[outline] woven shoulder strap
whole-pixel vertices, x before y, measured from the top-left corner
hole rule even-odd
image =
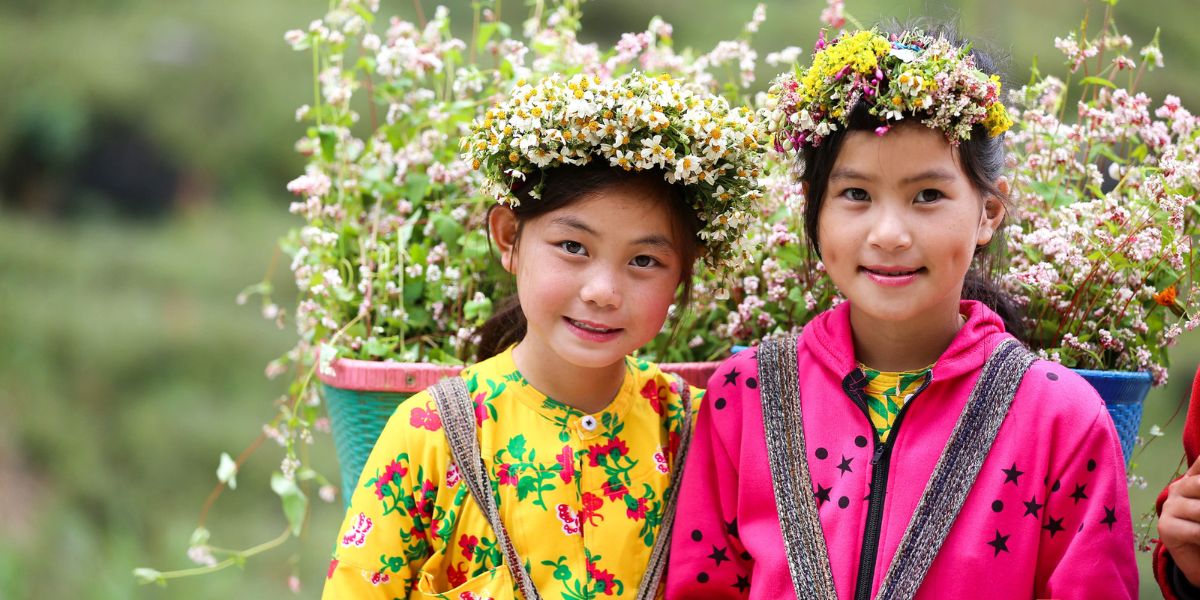
[[[908,599],[914,597],[930,566],[943,544],[966,499],[995,440],[999,429],[1007,414],[1024,375],[1035,359],[1034,355],[1016,340],[1009,339],[996,347],[985,364],[968,401],[956,424],[910,521],[876,597],[880,599]]]
[[[780,518],[780,524],[788,566],[797,599],[830,600],[837,599],[824,535],[819,516],[808,467],[798,380],[797,339],[794,335],[762,341],[757,350],[757,357],[763,420],[773,490]]]
[[[687,382],[677,375],[673,375],[679,386],[683,420],[681,424],[680,439],[671,467],[671,472],[659,530],[643,577],[636,598],[640,600],[650,600],[655,598],[665,568],[676,509],[679,490],[693,427],[693,409],[691,401],[690,387]]]
[[[436,402],[454,462],[458,466],[468,490],[485,514],[496,535],[498,545],[514,581],[526,600],[541,600],[521,559],[511,541],[500,516],[492,484],[483,462],[476,432],[476,419],[473,405],[464,380],[460,377],[447,377],[428,389]]]
[[[1015,340],[1005,340],[990,355],[938,461],[875,598],[888,600],[913,598],[945,540],[970,491],[1004,421],[1023,376],[1036,357]],[[763,409],[763,418],[774,492],[779,510],[785,550],[797,598],[832,599],[836,597],[806,457],[796,357],[796,337],[765,341],[758,349],[758,367]]]

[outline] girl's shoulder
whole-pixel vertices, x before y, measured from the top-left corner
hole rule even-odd
[[[660,402],[671,407],[672,411],[678,409],[682,403],[682,392],[686,385],[693,408],[699,408],[705,394],[705,390],[689,383],[689,379],[699,367],[685,364],[664,369],[662,365],[629,355],[626,359],[627,370],[632,377],[633,385],[629,388],[638,395],[647,400],[658,410],[656,403]]]
[[[1030,367],[1023,378],[1013,402],[1014,409],[1027,418],[1033,418],[1047,426],[1060,426],[1070,429],[1085,429],[1078,426],[1091,423],[1106,413],[1105,404],[1096,390],[1087,380],[1073,370],[1051,360],[1037,359]]]

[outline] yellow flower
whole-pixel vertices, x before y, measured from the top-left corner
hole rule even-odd
[[[1006,131],[1011,127],[1013,123],[1006,108],[999,102],[995,102],[987,107],[987,114],[983,122],[988,131],[989,137],[994,137]]]

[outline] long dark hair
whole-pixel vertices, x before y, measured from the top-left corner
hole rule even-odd
[[[685,309],[690,301],[693,266],[700,250],[697,234],[700,228],[700,221],[689,207],[683,186],[668,184],[661,170],[631,171],[607,165],[597,159],[583,166],[566,165],[552,168],[529,177],[525,185],[513,191],[520,203],[512,209],[517,219],[517,238],[518,242],[524,223],[534,218],[565,207],[616,186],[634,185],[648,192],[647,196],[663,201],[669,207],[682,261],[681,284],[676,301],[677,314]],[[517,295],[513,295],[504,301],[479,330],[480,341],[477,350],[477,359],[482,360],[496,355],[523,338],[527,330],[527,323]],[[534,199],[529,194],[537,177],[541,177],[544,184],[540,198]]]
[[[804,228],[810,249],[819,257],[818,220],[828,186],[828,179],[848,132],[873,131],[886,123],[870,114],[867,103],[859,102],[850,110],[846,126],[832,133],[817,148],[803,147],[797,157],[802,182],[806,183]],[[993,275],[1000,263],[1003,244],[1002,230],[998,228],[989,243],[976,248],[974,264],[965,277],[961,298],[981,301],[998,314],[1009,332],[1020,339],[1024,339],[1023,315],[1018,305],[996,283]],[[960,142],[956,154],[969,181],[981,195],[997,197],[1009,208],[1012,200],[995,185],[1003,172],[1005,156],[1003,133],[991,138],[982,123],[972,127],[970,139]],[[949,24],[921,24],[923,30],[930,35],[943,38],[960,47],[967,47],[966,43]],[[996,60],[971,44],[969,52],[979,70],[989,75],[998,75]],[[923,118],[923,114],[904,114],[905,123]],[[900,31],[894,23],[886,29]]]

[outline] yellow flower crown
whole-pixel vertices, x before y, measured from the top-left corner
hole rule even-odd
[[[890,38],[871,30],[846,33],[826,44],[822,31],[809,69],[782,75],[774,81],[768,93],[768,106],[763,116],[775,138],[775,147],[779,152],[818,147],[833,132],[846,125],[850,113],[859,102],[867,103],[870,113],[886,123],[875,131],[882,136],[893,122],[902,120],[906,115],[915,116],[926,126],[943,131],[952,145],[970,138],[973,125],[982,124],[990,138],[999,135],[1013,125],[1007,110],[999,100],[1000,86],[999,77],[978,70],[968,48],[959,47],[942,38],[925,35],[921,30],[908,31]]]
[[[529,195],[539,199],[543,181],[539,177],[547,169],[562,165],[583,165],[597,159],[630,171],[661,169],[667,182],[684,186],[685,194],[703,225],[698,235],[705,249],[705,263],[712,269],[731,269],[741,265],[747,254],[744,232],[764,194],[759,179],[765,137],[752,111],[742,107],[731,108],[724,98],[666,76],[654,77],[635,72],[607,82],[593,76],[551,76],[532,85],[521,81],[505,101],[488,110],[461,142],[464,158],[485,175],[484,192],[513,207],[520,202],[513,192],[527,177],[538,177]]]

